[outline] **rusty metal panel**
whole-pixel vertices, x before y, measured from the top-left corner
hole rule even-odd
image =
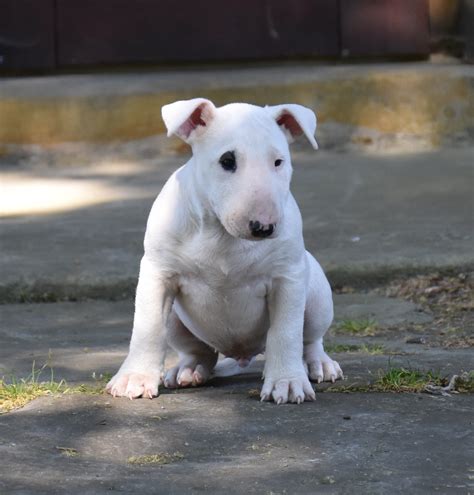
[[[54,20],[54,0],[0,0],[0,70],[33,69],[46,69],[55,68]]]
[[[429,52],[430,31],[429,26],[429,12],[427,0],[340,0],[341,30],[341,54],[346,57],[381,56],[427,56]]]
[[[339,52],[338,2],[331,0],[209,0],[202,2],[191,0],[100,0],[57,0],[58,57],[60,66],[187,61],[251,59],[270,57],[301,56],[337,56]]]

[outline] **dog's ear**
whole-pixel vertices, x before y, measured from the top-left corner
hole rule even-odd
[[[285,105],[270,106],[266,107],[282,130],[286,136],[289,143],[291,143],[299,136],[304,134],[315,150],[319,148],[314,136],[316,130],[317,122],[316,116],[312,110],[301,105],[295,104],[283,104]]]
[[[162,117],[166,125],[168,137],[175,134],[186,142],[190,143],[197,137],[203,133],[213,118],[216,110],[214,104],[209,100],[202,98],[195,98],[195,99],[179,101],[166,105],[162,107]]]

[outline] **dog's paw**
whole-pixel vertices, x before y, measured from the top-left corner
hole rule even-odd
[[[119,371],[108,383],[106,386],[106,391],[116,398],[122,396],[132,399],[140,397],[151,398],[158,396],[158,390],[160,383],[160,372],[150,373],[124,372]]]
[[[302,375],[295,378],[286,378],[272,379],[270,376],[266,375],[260,396],[262,401],[268,401],[273,399],[276,404],[283,404],[288,402],[300,404],[304,401],[315,401],[315,393],[313,388],[306,375]]]
[[[178,388],[202,385],[209,379],[212,370],[206,365],[197,363],[188,363],[184,364],[179,364],[166,372],[163,385],[167,388]]]
[[[329,357],[324,351],[320,352],[312,353],[305,357],[305,365],[307,368],[308,375],[311,380],[319,383],[323,381],[329,381],[333,383],[337,380],[343,378],[343,373],[341,368],[337,362]]]

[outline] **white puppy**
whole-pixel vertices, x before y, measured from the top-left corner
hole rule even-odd
[[[238,103],[216,108],[210,100],[199,98],[163,106],[162,113],[169,135],[177,135],[192,146],[193,157],[171,176],[154,203],[148,221],[138,283],[133,331],[128,357],[106,387],[113,396],[157,397],[159,385],[174,387],[202,384],[210,377],[220,352],[245,367],[256,354],[265,352],[264,381],[260,398],[281,403],[314,400],[315,394],[309,380],[335,380],[342,377],[341,367],[324,352],[323,337],[333,319],[333,306],[330,286],[318,262],[305,250],[300,211],[289,189],[292,170],[288,143],[303,133],[315,149],[316,117],[312,111],[300,105],[288,104],[263,108],[247,104]],[[176,350],[180,359],[178,366],[168,371],[163,379],[163,365],[168,343]]]

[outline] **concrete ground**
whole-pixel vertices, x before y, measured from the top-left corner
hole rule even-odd
[[[224,388],[209,388],[182,393],[164,395],[160,400],[131,402],[103,396],[92,398],[73,396],[59,399],[47,398],[40,399],[16,413],[1,418],[2,443],[0,447],[2,458],[0,489],[3,493],[34,494],[80,493],[86,495],[108,493],[179,494],[184,493],[367,494],[422,493],[463,494],[472,493],[472,408],[474,404],[472,396],[444,398],[417,395],[365,394],[352,395],[320,394],[316,403],[278,407],[249,398],[246,391],[254,384],[245,383]],[[133,456],[151,455],[160,453],[175,455],[167,465],[134,465],[128,460]],[[76,449],[69,457],[66,449]]]
[[[382,345],[383,353],[373,355],[364,351],[332,353],[344,369],[347,379],[334,385],[317,385],[317,401],[297,406],[258,402],[260,374],[255,372],[238,377],[213,379],[204,387],[172,392],[165,390],[155,400],[114,399],[107,395],[74,394],[39,398],[18,411],[0,416],[0,493],[39,494],[161,493],[264,493],[393,494],[470,493],[473,489],[472,394],[441,396],[407,393],[336,393],[344,387],[370,383],[388,369],[401,366],[426,371],[434,370],[450,376],[472,368],[472,348],[443,348],[432,343],[434,314],[415,303],[372,293],[335,294],[337,320],[374,318],[381,330],[369,337],[347,335],[333,328],[327,342],[329,347],[344,344]],[[91,302],[0,305],[0,365],[4,374],[14,373],[15,377],[27,376],[34,360],[38,368],[47,361],[53,367],[56,380],[67,379],[69,383],[91,383],[102,374],[115,372],[127,352],[133,308],[131,302]],[[158,464],[139,464],[151,458],[158,455]],[[423,335],[425,344],[408,343]],[[44,371],[44,379],[49,380],[49,368]],[[176,359],[171,354],[168,365]]]
[[[460,318],[445,321],[428,306],[366,290],[376,284],[422,272],[469,273],[473,268],[472,193],[472,150],[466,147],[418,154],[366,154],[341,152],[295,153],[294,191],[303,213],[307,246],[318,256],[336,288],[336,325],[326,341],[333,357],[339,361],[347,377],[329,393],[327,384],[317,385],[317,401],[293,407],[259,403],[261,359],[256,372],[236,378],[214,379],[206,387],[176,392],[164,391],[155,401],[114,399],[106,395],[74,394],[39,398],[19,410],[0,416],[0,493],[34,494],[167,493],[271,493],[390,494],[473,493],[472,394],[437,396],[417,393],[345,392],[348,386],[363,388],[391,369],[401,367],[452,376],[472,369],[472,313],[457,308]],[[93,383],[95,378],[115,372],[126,354],[133,313],[131,298],[135,285],[146,217],[154,197],[168,175],[185,159],[175,152],[152,153],[153,143],[128,144],[128,155],[103,157],[100,147],[93,152],[45,150],[4,163],[2,189],[4,205],[11,209],[2,221],[0,333],[0,376],[27,377],[33,365],[51,364],[56,380],[66,379],[70,384]],[[363,337],[338,330],[338,322],[376,320],[376,334]],[[159,460],[158,464],[135,465],[133,458]],[[47,367],[41,376],[48,380],[50,371]],[[171,353],[168,365],[177,359]]]
[[[28,377],[34,360],[38,368],[48,361],[54,369],[56,380],[66,379],[70,383],[92,382],[92,373],[98,375],[114,372],[126,355],[133,319],[133,303],[129,301],[112,302],[102,301],[46,304],[22,304],[0,305],[0,315],[2,323],[0,330],[0,341],[4,344],[0,349],[0,374]],[[365,373],[376,372],[379,366],[387,363],[388,355],[393,363],[407,366],[411,363],[421,367],[421,363],[417,362],[422,354],[427,368],[442,369],[447,373],[453,374],[469,367],[469,352],[464,349],[456,349],[456,359],[450,363],[445,350],[424,346],[405,344],[406,339],[420,332],[395,332],[391,330],[389,335],[378,334],[365,339],[358,336],[344,335],[330,336],[326,339],[330,346],[334,343],[352,345],[356,343],[378,344],[383,343],[388,354],[366,356],[363,363],[358,355],[356,361],[346,361],[351,367],[361,363],[365,367],[360,370],[357,379],[366,378]],[[415,304],[407,301],[370,294],[336,294],[334,298],[336,310],[336,323],[348,319],[359,321],[365,318],[373,319],[381,328],[390,329],[405,326],[429,325],[433,320],[433,316]],[[172,353],[168,364],[175,360]]]
[[[387,393],[375,390],[384,373],[401,368],[450,377],[472,370],[474,278],[472,68],[460,65],[435,67],[423,63],[350,67],[248,68],[237,73],[191,71],[161,75],[69,76],[0,81],[0,113],[10,116],[0,124],[0,375],[7,381],[29,377],[33,361],[37,370],[47,364],[39,379],[65,380],[73,387],[80,384],[97,385],[99,378],[115,372],[126,354],[132,323],[134,294],[146,220],[151,204],[167,177],[186,160],[187,150],[179,142],[149,135],[163,130],[157,105],[206,87],[217,102],[239,99],[260,102],[298,101],[321,109],[320,151],[312,154],[302,142],[294,145],[293,191],[303,213],[306,244],[323,265],[335,290],[336,320],[326,340],[327,351],[342,365],[346,379],[335,384],[316,384],[317,400],[313,403],[280,406],[258,402],[262,356],[252,371],[234,378],[213,378],[205,387],[166,392],[153,400],[114,399],[104,394],[79,393],[40,397],[21,409],[0,415],[0,494],[62,494],[139,493],[390,494],[474,493],[472,394]],[[90,138],[90,143],[56,143],[65,137],[73,141]],[[166,363],[170,366],[177,358],[171,352]]]
[[[0,299],[6,301],[30,300],[55,300],[69,297],[121,297],[124,292],[131,295],[135,288],[146,220],[153,201],[167,177],[186,160],[186,155],[160,153],[159,147],[152,143],[137,143],[128,156],[106,158],[99,154],[82,156],[60,157],[59,164],[41,160],[53,160],[50,153],[34,161],[12,157],[4,162],[1,201],[5,217],[2,221]],[[447,270],[454,267],[463,270],[474,268],[473,196],[472,192],[473,164],[471,147],[412,154],[374,154],[296,151],[293,160],[295,169],[292,188],[303,214],[306,246],[321,262],[334,285],[347,284],[363,285],[370,280],[385,279],[397,273],[417,273],[434,269]]]

